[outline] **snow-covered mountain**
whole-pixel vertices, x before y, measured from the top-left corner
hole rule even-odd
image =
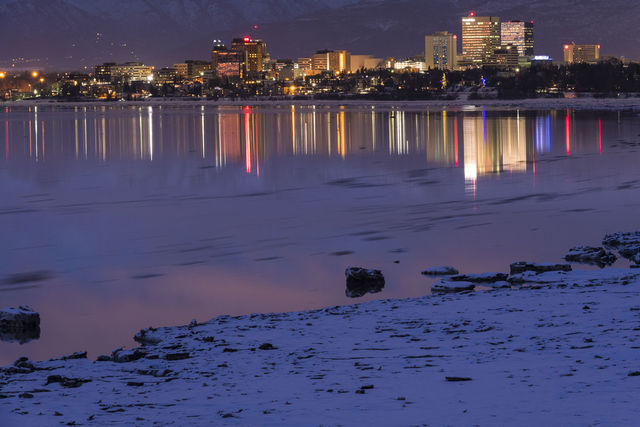
[[[207,58],[212,39],[226,39],[243,34],[255,35],[267,41],[269,50],[275,57],[295,57],[309,54],[320,48],[345,48],[358,53],[370,53],[382,56],[406,56],[423,52],[423,35],[440,29],[460,33],[460,17],[473,9],[479,14],[497,15],[504,19],[533,19],[536,23],[537,52],[559,56],[564,42],[596,42],[602,44],[604,53],[640,57],[640,38],[631,17],[640,14],[640,3],[623,0],[598,1],[594,0],[454,0],[0,0],[0,59],[18,57],[47,58],[52,66],[61,67],[91,66],[102,61],[141,60],[151,64],[163,65],[190,58]]]

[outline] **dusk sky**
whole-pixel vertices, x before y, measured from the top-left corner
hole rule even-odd
[[[535,21],[536,54],[546,54],[561,60],[562,44],[569,42],[602,44],[602,54],[639,58],[640,50],[635,20],[629,17],[640,15],[640,4],[623,0],[558,2],[550,0],[527,1],[521,0],[480,1],[410,0],[251,0],[161,0],[150,2],[139,0],[122,1],[72,0],[0,0],[0,38],[13,41],[0,45],[0,61],[4,62],[15,57],[38,58],[53,68],[76,69],[107,61],[126,61],[137,60],[153,65],[162,66],[186,59],[208,59],[213,39],[229,40],[243,33],[265,39],[269,53],[276,58],[308,56],[320,48],[345,49],[355,53],[402,57],[422,54],[424,50],[424,35],[441,29],[460,34],[460,17],[473,10],[480,14],[500,16],[502,20],[517,19]]]

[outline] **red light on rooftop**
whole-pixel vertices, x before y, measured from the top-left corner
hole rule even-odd
[[[568,45],[564,45],[564,49],[567,50],[568,50],[570,46]]]
[[[456,39],[457,39],[457,35],[453,35],[453,38]]]
[[[474,17],[475,16],[475,12],[471,11],[469,14],[469,16]]]
[[[243,40],[245,42],[250,42],[251,38],[250,40],[250,37],[244,37]]]

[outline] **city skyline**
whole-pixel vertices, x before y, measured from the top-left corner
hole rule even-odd
[[[85,11],[82,26],[73,20],[77,33],[69,39],[64,31],[56,33],[44,52],[40,48],[44,46],[36,41],[48,36],[46,23],[29,27],[32,34],[17,38],[18,43],[0,47],[0,56],[5,63],[13,57],[25,58],[19,65],[53,69],[80,69],[104,62],[142,61],[160,67],[172,64],[185,58],[206,59],[202,52],[208,50],[213,39],[229,40],[240,35],[247,35],[268,41],[272,55],[277,58],[298,58],[315,51],[331,47],[344,49],[356,54],[370,54],[380,57],[394,56],[403,57],[419,55],[423,49],[422,36],[438,31],[447,31],[459,35],[459,18],[473,8],[480,15],[500,16],[504,19],[528,21],[536,20],[536,42],[539,50],[557,58],[561,57],[563,43],[596,43],[606,47],[604,53],[633,59],[638,57],[637,44],[624,33],[625,23],[613,15],[596,21],[594,17],[603,12],[599,6],[592,4],[575,6],[572,14],[566,14],[549,1],[530,6],[523,5],[521,10],[496,2],[491,8],[478,4],[438,5],[436,1],[427,5],[414,1],[397,2],[394,8],[388,2],[380,1],[365,5],[358,4],[342,10],[335,8],[312,9],[302,6],[276,17],[260,10],[242,11],[247,17],[238,22],[230,20],[223,22],[204,15],[188,29],[171,30],[173,24],[161,23],[166,27],[162,33],[158,27],[150,31],[144,22],[119,32],[115,38],[114,31],[128,19],[134,19],[139,11],[135,4],[130,5],[131,17],[118,18],[106,27]],[[152,22],[161,10],[144,12],[150,14],[144,21]],[[78,13],[69,10],[64,19],[77,20]],[[12,19],[16,24],[25,18],[18,12]],[[90,33],[84,31],[90,21],[93,25]],[[420,20],[414,15],[428,14]],[[1,31],[9,31],[11,27],[6,27]],[[117,15],[117,8],[110,13]],[[336,3],[327,0],[323,4]]]

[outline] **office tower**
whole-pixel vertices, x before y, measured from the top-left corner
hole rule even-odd
[[[500,18],[488,16],[478,17],[473,12],[468,16],[462,18],[462,54],[465,60],[469,61],[471,64],[479,66],[488,63],[494,51],[500,47]]]
[[[516,47],[520,56],[526,56],[530,57],[534,55],[534,25],[533,21],[528,22],[518,21],[501,22],[501,42],[502,46],[512,45]]]
[[[176,71],[176,76],[181,79],[183,79],[187,78],[188,72],[188,64],[184,63],[175,63],[177,64],[173,64],[173,67]]]
[[[94,71],[94,76],[97,82],[102,84],[106,84],[111,83],[112,77],[112,67],[116,65],[116,63],[111,62],[109,63],[104,63],[101,65],[95,66]]]
[[[564,45],[564,61],[569,64],[574,63],[597,63],[600,57],[600,45],[592,44],[584,44],[578,45],[574,43]]]
[[[348,72],[351,67],[351,54],[344,50],[335,51],[331,50],[321,50],[312,56],[312,70],[317,72],[326,71],[331,71],[337,73]]]
[[[487,65],[490,66],[505,70],[516,70],[519,66],[519,60],[520,56],[517,47],[512,45],[504,45],[500,48],[495,50]]]
[[[141,81],[153,81],[153,73],[154,67],[145,65],[139,62],[128,62],[120,65],[115,65],[111,67],[111,79],[116,82],[127,83]]]
[[[221,40],[214,40],[213,43],[212,51],[211,52],[211,56],[212,60],[211,61],[212,69],[214,72],[217,70],[218,64],[218,53],[228,51],[227,47],[225,46]]]
[[[217,76],[231,78],[244,78],[245,74],[245,53],[231,50],[227,50],[225,51],[218,51],[216,58],[216,65],[215,72]]]
[[[451,70],[456,67],[457,57],[457,35],[446,32],[437,32],[432,35],[427,35],[425,38],[425,65],[427,69],[432,68]]]
[[[233,39],[232,43],[231,50],[245,53],[245,57],[244,61],[245,65],[245,71],[251,73],[258,73],[264,71],[263,62],[266,55],[266,44],[261,40],[255,40],[248,37],[239,38]]]
[[[154,72],[154,84],[161,86],[165,84],[175,84],[176,79],[177,75],[175,68],[169,68],[165,67]]]

